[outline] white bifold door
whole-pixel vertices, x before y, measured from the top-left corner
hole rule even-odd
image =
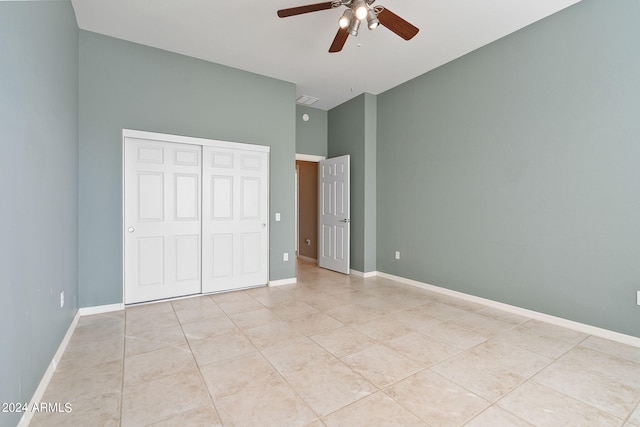
[[[318,170],[319,178],[319,259],[318,263],[320,267],[340,272],[346,274],[350,273],[350,156],[347,155],[320,161]]]
[[[268,202],[268,152],[228,148],[232,143],[223,143],[221,148],[197,144],[177,143],[154,139],[124,136],[124,302],[128,304],[194,294],[237,289],[268,284]]]

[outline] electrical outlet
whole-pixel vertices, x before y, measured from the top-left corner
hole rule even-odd
[[[281,214],[279,213],[275,213],[275,221],[281,221]]]
[[[640,307],[640,291],[637,291],[637,305],[639,305]]]
[[[400,253],[399,251],[395,251],[395,259],[398,260],[400,259]]]
[[[64,306],[64,292],[63,290],[60,294],[60,308],[63,308]]]
[[[288,253],[284,253],[283,256],[283,261],[288,261],[289,259],[289,255]]]

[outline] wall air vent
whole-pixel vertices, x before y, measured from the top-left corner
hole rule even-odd
[[[297,98],[296,103],[299,104],[309,106],[313,104],[319,100],[320,99],[312,97],[305,95],[301,95],[301,96]]]

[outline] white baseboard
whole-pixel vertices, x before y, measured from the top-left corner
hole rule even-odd
[[[378,272],[376,271],[366,272],[362,272],[357,270],[351,269],[350,272],[350,274],[354,275],[354,276],[366,278],[374,277],[378,276]]]
[[[294,284],[297,283],[297,278],[292,278],[284,279],[269,281],[267,286],[272,287],[281,286],[290,284]]]
[[[297,255],[297,258],[301,260],[317,264],[317,260],[316,258],[312,258],[300,255]]]
[[[92,315],[123,310],[125,306],[123,303],[115,303],[117,304],[101,305],[102,306],[84,307],[80,308],[79,311],[80,316]]]
[[[90,315],[116,311],[124,309],[124,304],[114,304],[91,307],[87,307],[79,308],[70,325],[53,358],[42,377],[40,382],[29,403],[29,408],[32,408],[34,404],[41,402],[44,394],[68,345],[78,323],[80,317]],[[18,427],[28,427],[33,417],[34,412],[30,411],[26,411],[18,423]]]
[[[42,401],[43,396],[52,378],[76,328],[80,315],[79,310],[74,317],[53,358],[46,370],[29,403],[28,408],[33,408],[34,405]],[[28,427],[33,417],[34,412],[30,410],[26,410],[18,423],[18,427]]]
[[[598,337],[638,347],[640,347],[640,338],[597,327],[531,310],[483,298],[452,290],[397,276],[381,272],[377,272],[377,276],[385,278],[427,290],[440,293],[501,310],[533,319],[542,321]]]

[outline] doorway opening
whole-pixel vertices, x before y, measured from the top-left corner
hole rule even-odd
[[[295,198],[295,227],[296,255],[299,259],[317,264],[318,252],[318,162],[326,158],[322,156],[317,156],[300,154],[296,154],[295,177],[296,175]]]
[[[350,155],[345,155],[328,159],[317,156],[296,155],[295,184],[295,223],[296,255],[298,259],[314,262],[320,267],[346,274],[350,272]]]

